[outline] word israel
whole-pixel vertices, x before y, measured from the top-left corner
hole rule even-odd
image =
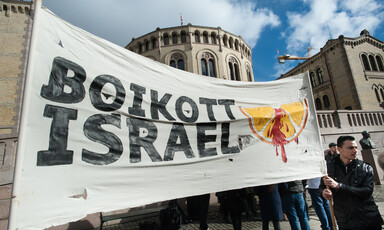
[[[136,163],[141,162],[141,148],[145,150],[152,162],[172,161],[176,152],[184,152],[186,158],[195,158],[196,156],[192,149],[185,126],[195,126],[195,137],[199,158],[218,155],[217,149],[212,147],[206,148],[207,143],[216,141],[217,135],[207,135],[206,131],[216,130],[218,125],[212,105],[220,105],[231,121],[236,119],[230,109],[236,103],[231,99],[221,99],[199,98],[199,105],[191,98],[184,96],[178,97],[175,101],[175,105],[169,106],[175,110],[177,120],[168,110],[167,105],[173,95],[167,93],[159,100],[157,90],[150,89],[150,119],[148,119],[148,111],[142,108],[143,100],[143,95],[147,93],[147,89],[137,84],[131,83],[129,88],[132,92],[131,105],[127,111],[119,111],[125,102],[127,94],[123,84],[118,78],[110,75],[98,75],[91,83],[88,91],[91,104],[99,111],[108,112],[116,112],[109,114],[95,114],[87,118],[83,126],[83,133],[90,140],[101,144],[109,149],[107,153],[99,153],[82,148],[82,160],[92,165],[108,165],[118,160],[124,152],[124,144],[116,134],[106,131],[102,126],[111,125],[121,129],[122,123],[121,114],[127,114],[125,123],[128,128],[129,152],[130,163]],[[86,95],[86,90],[83,83],[86,79],[86,72],[80,65],[60,57],[56,57],[53,62],[48,85],[42,85],[40,93],[41,97],[54,102],[66,104],[75,104],[83,101]],[[38,151],[37,158],[37,166],[49,166],[69,164],[73,163],[73,151],[67,149],[69,132],[69,122],[78,118],[79,108],[68,108],[55,105],[45,104],[43,116],[52,119],[49,140],[49,149]],[[159,153],[154,143],[160,135],[155,121],[159,119],[159,112],[168,120],[166,124],[171,127],[167,140],[161,142],[166,145],[163,158]],[[241,152],[238,146],[229,147],[229,140],[230,122],[220,122],[221,136],[221,153],[226,154]],[[199,119],[199,107],[205,107],[208,115],[204,122],[193,124]],[[115,90],[115,96],[103,94],[102,88],[107,84],[112,84]],[[188,104],[191,109],[190,114],[185,114],[185,110],[182,109],[184,104]],[[102,97],[114,97],[113,103],[106,103]],[[68,71],[72,71],[75,75],[68,77]],[[144,129],[146,136],[142,135]],[[159,125],[165,122],[161,121]]]

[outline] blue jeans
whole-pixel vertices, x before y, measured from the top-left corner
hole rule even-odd
[[[305,202],[304,200],[303,193],[295,193],[291,194],[285,194],[281,197],[283,209],[288,218],[290,225],[292,230],[310,230],[309,222],[308,221],[305,206]]]
[[[330,209],[329,202],[323,198],[320,194],[318,189],[308,189],[308,191],[311,197],[312,203],[312,205],[321,223],[321,228],[324,230],[333,230],[333,227],[331,214]]]

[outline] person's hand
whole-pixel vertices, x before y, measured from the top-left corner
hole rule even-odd
[[[324,189],[322,193],[322,196],[327,200],[331,200],[333,197],[332,191],[328,189]]]
[[[325,185],[330,187],[333,188],[340,188],[340,187],[339,183],[332,179],[331,177],[326,176],[322,178],[324,179],[323,180]]]

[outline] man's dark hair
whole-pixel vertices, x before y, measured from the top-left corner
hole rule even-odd
[[[355,139],[353,136],[340,136],[337,140],[337,146],[340,148],[342,148],[343,143],[347,140],[352,141],[356,140]]]

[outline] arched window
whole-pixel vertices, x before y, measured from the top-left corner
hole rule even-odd
[[[184,60],[180,59],[178,61],[178,69],[183,70],[185,70],[184,64]]]
[[[233,39],[234,38],[230,37],[229,42],[229,48],[233,48]]]
[[[176,68],[176,61],[175,60],[171,60],[170,62],[170,66]]]
[[[216,71],[215,60],[212,54],[208,53],[203,53],[201,59],[201,65],[202,75],[213,77],[216,77]]]
[[[239,51],[239,44],[238,40],[235,40],[235,50]]]
[[[315,87],[316,85],[315,73],[314,72],[310,72],[310,78],[312,87]]]
[[[214,61],[211,59],[209,59],[209,68],[208,66],[209,72],[209,76],[211,77],[215,77],[215,70]]]
[[[178,69],[185,70],[184,61],[183,56],[181,54],[177,53],[174,54],[173,53],[170,59],[170,66],[174,67]]]
[[[316,98],[315,101],[315,105],[317,110],[321,110],[322,108],[322,104],[320,99],[318,98]]]
[[[216,44],[216,37],[214,33],[212,33],[211,36],[211,42],[212,44]]]
[[[164,41],[164,45],[169,45],[169,38],[168,34],[165,34],[163,37]]]
[[[380,90],[380,92],[381,96],[384,102],[384,91],[382,87]]]
[[[178,43],[178,39],[177,34],[173,33],[175,34],[172,34],[172,42],[173,44],[177,44]]]
[[[317,75],[319,83],[320,84],[324,83],[323,82],[323,73],[321,68],[318,68],[316,72],[317,72]]]
[[[145,51],[148,51],[149,49],[149,42],[147,39],[145,42]]]
[[[248,79],[249,82],[252,82],[252,77],[250,68],[247,64],[246,68],[246,72]]]
[[[139,43],[139,54],[141,54],[143,50],[143,46],[142,43]]]
[[[377,66],[375,61],[375,57],[374,59],[373,55],[369,55],[369,59],[372,69],[372,71],[378,71]]]
[[[181,33],[181,43],[186,43],[186,33],[187,32],[183,31]]]
[[[228,39],[226,35],[223,37],[223,40],[224,46],[228,47]]]
[[[362,59],[364,67],[365,70],[370,71],[371,70],[368,60],[367,56],[364,54],[362,55]]]
[[[324,95],[323,98],[323,103],[325,108],[329,108],[330,106],[329,97],[326,95]]]
[[[236,59],[232,57],[230,57],[229,60],[229,62],[230,78],[232,80],[240,81],[241,80],[240,75],[239,69],[239,65]]]
[[[157,47],[157,45],[156,38],[152,38],[151,43],[152,41],[152,49],[158,48]]]
[[[205,31],[203,34],[203,43],[208,43],[208,35]]]
[[[201,59],[201,65],[202,75],[208,76],[208,72],[207,61],[205,59]]]
[[[201,43],[200,42],[200,35],[198,31],[196,31],[195,34],[195,42]]]
[[[376,56],[376,60],[378,67],[379,71],[384,71],[384,66],[383,65],[382,58],[378,55]]]
[[[379,103],[381,101],[379,93],[377,88],[374,89],[377,100]]]

